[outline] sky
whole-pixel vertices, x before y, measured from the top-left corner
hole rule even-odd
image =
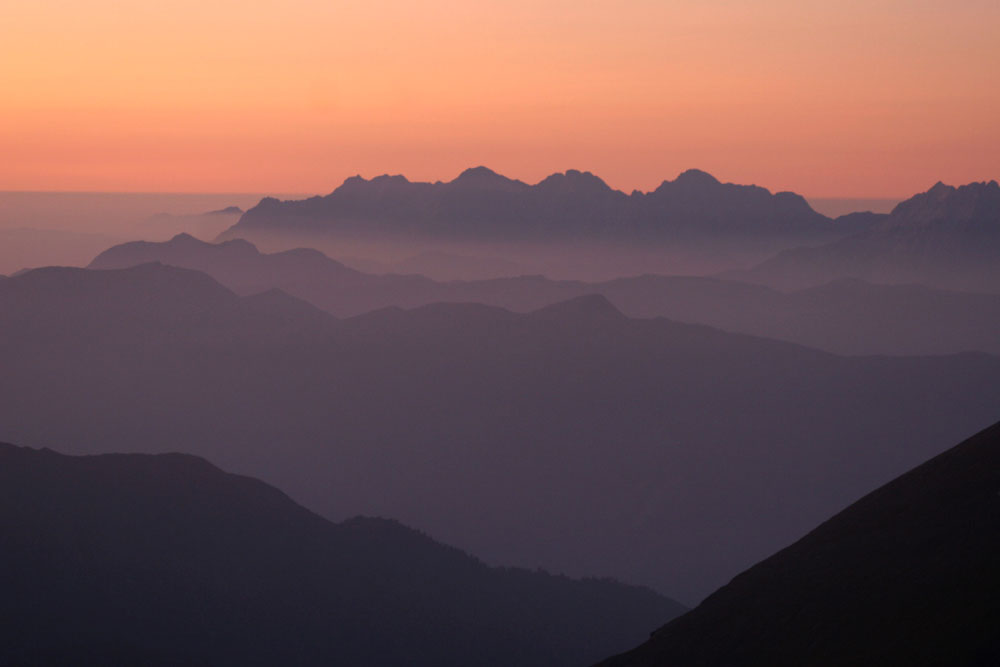
[[[1000,6],[998,0],[882,0],[823,2],[807,0],[493,0],[457,2],[442,0],[158,0],[0,0],[0,190],[195,192],[328,192],[351,174],[403,173],[413,180],[450,180],[466,167],[482,164],[530,183],[568,167],[593,171],[615,188],[647,190],[693,166],[725,180],[826,197],[904,197],[933,185],[1000,178]]]

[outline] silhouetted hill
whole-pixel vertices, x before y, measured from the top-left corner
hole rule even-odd
[[[654,633],[649,641],[633,651],[600,664],[610,667],[645,667],[849,665],[1000,665],[1000,566],[1000,424],[996,424],[857,501],[789,547],[744,572],[697,607]]]
[[[693,601],[857,497],[938,451],[938,445],[992,421],[1000,400],[1000,359],[976,353],[944,357],[840,357],[780,342],[663,320],[625,318],[597,296],[522,315],[480,304],[433,304],[413,310],[389,309],[337,322],[313,322],[314,312],[286,313],[280,294],[239,299],[202,275],[198,283],[187,271],[148,266],[128,270],[86,271],[6,306],[34,272],[0,282],[0,439],[79,452],[186,450],[277,485],[307,506],[337,520],[356,514],[391,516],[495,563],[545,568],[573,575],[611,575]],[[137,286],[143,271],[180,282],[178,290]],[[89,275],[98,283],[118,279],[126,285],[63,294]],[[116,307],[122,293],[142,299],[137,305]],[[178,304],[211,304],[209,312]],[[197,283],[206,294],[189,294]]]
[[[256,232],[291,232],[347,235],[395,235],[481,241],[492,240],[575,240],[596,239],[623,242],[659,241],[705,235],[835,237],[842,233],[831,220],[813,211],[802,197],[791,193],[772,194],[764,188],[721,183],[707,173],[691,169],[649,193],[635,192],[629,195],[613,189],[592,173],[573,170],[554,174],[533,185],[506,178],[482,166],[467,170],[451,182],[423,183],[411,182],[402,176],[381,176],[368,181],[356,175],[328,195],[291,202],[266,197],[220,238],[251,236]]]
[[[390,306],[413,307],[436,302],[479,302],[524,312],[587,294],[602,294],[628,316],[663,317],[795,342],[840,353],[922,354],[977,350],[1000,353],[1000,295],[963,294],[920,287],[871,285],[857,280],[843,280],[814,289],[784,293],[760,286],[710,278],[642,276],[597,283],[549,280],[540,276],[440,283],[418,276],[370,275],[355,271],[310,249],[264,254],[242,239],[212,245],[184,235],[165,243],[128,243],[104,251],[91,264],[91,268],[119,268],[156,261],[206,272],[242,295],[276,287],[339,316],[350,316]]]
[[[299,506],[282,493],[254,479],[224,473],[200,458],[179,454],[76,457],[0,444],[0,618],[3,622],[0,664],[120,664],[505,665],[578,665],[637,640],[657,617],[678,615],[684,608],[649,591],[604,580],[579,581],[526,570],[489,568],[473,558],[392,521],[356,518],[336,526]]]
[[[954,187],[939,183],[929,190],[897,205],[890,215],[868,230],[822,246],[787,250],[751,270],[732,273],[734,277],[779,286],[804,286],[820,284],[839,277],[853,277],[885,283],[920,282],[958,289],[1000,292],[1000,186],[995,180]]]

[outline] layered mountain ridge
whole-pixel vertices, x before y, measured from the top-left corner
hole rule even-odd
[[[338,521],[356,514],[390,516],[496,564],[542,567],[576,576],[609,575],[692,602],[858,496],[938,451],[936,446],[988,423],[1000,402],[1000,360],[982,353],[926,357],[843,357],[781,342],[665,320],[625,318],[603,298],[590,296],[522,314],[483,304],[431,304],[412,310],[394,308],[340,320],[279,292],[240,296],[202,274],[161,264],[111,270],[39,269],[0,282],[0,440],[58,448],[70,453],[187,451],[274,484],[311,509]]]
[[[241,238],[213,245],[183,234],[166,243],[133,242],[112,247],[95,258],[89,267],[102,269],[125,268],[148,262],[158,262],[206,272],[241,295],[277,288],[341,317],[352,316],[390,306],[410,308],[435,302],[478,302],[523,312],[588,294],[602,294],[627,315],[635,317],[661,317],[795,342],[840,353],[924,354],[977,350],[1000,353],[1000,295],[952,292],[913,285],[874,285],[858,280],[838,280],[819,287],[787,293],[761,286],[714,278],[647,275],[601,282],[559,281],[536,275],[473,281],[434,281],[418,275],[370,275],[350,268],[310,248],[267,254]]]

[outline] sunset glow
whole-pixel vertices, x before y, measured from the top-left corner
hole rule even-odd
[[[446,180],[477,163],[530,182],[567,167],[592,170],[620,190],[649,189],[689,167],[703,168],[723,179],[818,196],[905,197],[940,180],[957,183],[1000,177],[1000,3],[991,0],[842,2],[638,0],[611,2],[580,0],[453,2],[277,0],[128,3],[99,0],[4,0],[0,19],[0,190],[328,192],[350,174],[404,173],[412,179]]]

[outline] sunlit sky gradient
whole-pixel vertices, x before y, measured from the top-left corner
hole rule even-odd
[[[703,168],[728,181],[754,183],[816,196],[903,197],[941,180],[956,183],[1000,177],[1000,2],[993,0],[752,1],[748,0],[487,1],[323,0],[0,0],[0,189],[48,190],[327,192],[351,174],[403,173],[416,180],[445,180],[478,163],[530,182],[565,168],[590,169],[619,189],[649,189],[689,167]]]

